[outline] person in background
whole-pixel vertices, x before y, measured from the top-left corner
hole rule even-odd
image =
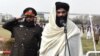
[[[87,28],[87,35],[86,39],[91,39],[92,37],[91,29],[90,25],[88,26],[87,26],[86,30]]]
[[[16,40],[15,41],[12,47],[10,56],[38,56],[39,55],[38,51],[40,47],[41,38],[41,34],[43,29],[37,24],[36,23],[36,19],[35,19],[37,14],[36,10],[34,8],[30,7],[26,8],[25,8],[23,12],[21,17],[19,18],[15,18],[11,20],[10,20],[3,25],[3,28],[8,30],[12,33],[12,37]]]
[[[95,25],[94,30],[94,35],[95,43],[98,44],[100,35],[100,29],[99,25]]]
[[[49,23],[48,22],[44,28],[42,35],[41,39],[42,37],[40,49],[40,54],[38,55],[43,56],[63,56],[67,55],[65,56],[70,56],[69,53],[69,49],[70,51],[71,56],[83,56],[82,48],[81,39],[81,33],[79,29],[72,21],[68,19],[68,14],[70,6],[66,3],[62,2],[56,2],[54,7],[52,11],[50,12]],[[68,49],[68,44],[65,42],[67,41],[65,37],[64,28],[66,22],[67,36],[67,38],[69,43],[69,47]],[[61,22],[62,21],[64,22]]]

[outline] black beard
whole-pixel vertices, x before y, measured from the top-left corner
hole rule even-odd
[[[59,16],[61,17],[56,17],[56,23],[58,27],[63,27],[63,25],[59,22],[62,20],[64,20],[65,24],[67,21],[67,16]]]
[[[34,27],[35,25],[34,26],[34,21],[31,21],[29,22],[25,20],[24,23],[25,26],[30,27]]]

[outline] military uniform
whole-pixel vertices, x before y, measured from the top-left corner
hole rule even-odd
[[[11,31],[12,35],[13,38],[14,36],[15,40],[15,41],[12,48],[11,52],[11,56],[38,56],[38,51],[40,47],[41,37],[41,33],[43,29],[38,25],[36,24],[37,25],[33,24],[29,25],[25,23],[27,22],[19,22],[18,20],[14,19],[12,20],[11,20],[4,24],[3,27],[4,28],[10,31]]]

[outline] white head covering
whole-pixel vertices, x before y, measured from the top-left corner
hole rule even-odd
[[[65,46],[65,38],[64,27],[58,27],[56,24],[56,8],[55,6],[51,12],[50,11],[49,23],[47,24],[46,25],[42,34],[42,40],[40,50],[40,56],[55,56],[60,52],[62,51]],[[75,35],[80,34],[80,30],[78,28],[72,21],[68,19],[67,22],[67,37],[68,39],[74,36]]]

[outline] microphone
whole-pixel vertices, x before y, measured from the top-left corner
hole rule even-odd
[[[60,24],[65,27],[66,26],[66,22],[64,20],[60,20]]]
[[[67,52],[66,47],[67,45],[68,47],[69,56],[71,56],[69,43],[68,41],[67,34],[67,27],[66,29],[67,25],[66,27],[66,21],[64,20],[60,20],[60,24],[63,26],[64,26],[65,39],[65,56],[66,56],[66,50]]]

